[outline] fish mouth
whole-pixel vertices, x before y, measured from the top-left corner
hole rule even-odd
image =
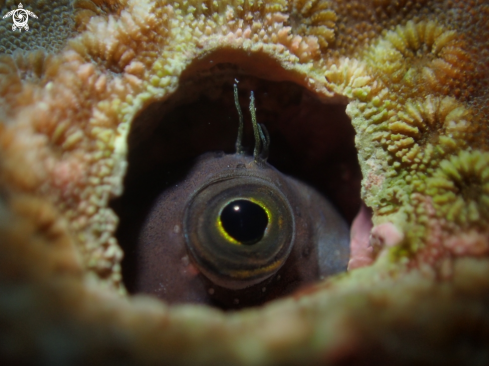
[[[124,192],[122,196],[112,201],[111,206],[121,220],[116,236],[125,254],[122,264],[123,281],[130,293],[137,293],[135,284],[139,271],[136,261],[136,244],[146,217],[159,194],[165,190],[181,183],[196,157],[208,152],[222,151],[228,154],[234,153],[238,126],[238,116],[233,97],[233,83],[238,85],[240,103],[244,111],[245,121],[250,121],[248,107],[250,91],[255,93],[257,120],[266,126],[271,138],[269,163],[282,173],[300,180],[312,187],[329,200],[347,223],[351,225],[362,204],[360,194],[362,177],[354,141],[355,132],[345,111],[347,100],[339,96],[326,96],[297,83],[293,74],[286,78],[287,73],[272,62],[253,59],[249,63],[224,62],[239,60],[234,53],[230,55],[209,55],[191,64],[183,75],[177,90],[165,100],[151,103],[134,118],[128,140],[128,170],[124,180]],[[251,123],[245,122],[244,145],[248,154],[252,154],[253,134]],[[275,70],[265,78],[267,68]]]

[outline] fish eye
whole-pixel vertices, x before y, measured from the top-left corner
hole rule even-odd
[[[262,167],[258,168],[251,167],[227,171],[225,175],[214,179],[206,184],[191,198],[184,215],[184,232],[188,251],[200,271],[214,283],[224,288],[241,289],[260,282],[277,272],[282,266],[290,253],[293,243],[295,226],[293,212],[288,200],[279,188],[270,180],[259,176],[263,174],[274,174],[271,169]]]
[[[252,245],[260,241],[264,236],[269,222],[267,210],[262,204],[256,203],[252,200],[238,198],[226,204],[219,213],[218,220],[218,224],[221,231],[227,233],[226,237],[230,237],[235,242],[239,244]]]
[[[130,150],[129,164],[130,170],[126,180],[126,194],[113,205],[121,220],[117,236],[125,251],[125,259],[122,266],[125,284],[130,292],[151,294],[170,304],[193,303],[210,305],[227,310],[259,305],[290,294],[323,278],[346,270],[349,258],[349,227],[342,215],[323,195],[303,182],[284,174],[275,167],[276,162],[290,161],[297,167],[300,161],[292,156],[277,128],[279,120],[262,118],[272,130],[272,138],[256,116],[253,96],[249,101],[250,112],[243,130],[243,114],[239,106],[248,104],[243,100],[238,101],[237,89],[233,98],[232,89],[226,87],[215,102],[207,97],[208,91],[204,90],[201,98],[190,103],[195,112],[184,104],[175,108],[176,114],[165,112],[165,123],[158,126],[166,134],[156,131],[154,138],[135,124],[132,133],[137,142]],[[290,118],[276,105],[288,103],[295,109],[298,102],[325,111],[339,111],[340,107],[324,107],[291,84],[272,84],[265,84],[277,89],[267,103],[272,103],[275,113]],[[239,98],[250,95],[258,79],[247,77]],[[259,89],[260,117],[264,114],[268,95]],[[320,165],[315,176],[325,179],[329,166]],[[161,148],[165,163],[155,163],[155,148]],[[338,182],[348,174],[339,169],[330,182]],[[207,141],[215,137],[224,152],[211,152],[217,149]],[[350,206],[350,195],[342,193],[341,202]],[[277,99],[279,86],[286,92],[286,99]],[[351,137],[351,155],[356,157],[352,132]],[[307,113],[301,123],[313,123],[316,117],[307,120]],[[274,167],[267,160],[269,151],[273,155]],[[347,162],[349,155],[339,155],[339,161]],[[192,119],[182,119],[182,113],[191,113]],[[218,103],[225,103],[225,110],[216,109]],[[169,133],[178,135],[176,142],[169,137]],[[330,138],[338,147],[341,140]],[[337,136],[342,130],[331,130]],[[169,112],[174,102],[168,102]],[[340,112],[328,112],[335,116]],[[339,192],[348,191],[346,186]],[[140,121],[146,120],[142,113]]]

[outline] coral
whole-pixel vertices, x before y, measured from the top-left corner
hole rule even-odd
[[[24,1],[23,6],[38,16],[38,20],[30,18],[29,23],[30,30],[27,32],[11,32],[11,19],[2,19],[2,25],[0,28],[0,53],[5,53],[10,54],[17,50],[31,51],[32,50],[43,50],[44,52],[53,53],[59,52],[65,44],[67,39],[74,34],[73,29],[74,25],[72,4],[69,0],[58,0],[54,1]],[[0,5],[0,14],[4,15],[9,11],[17,8],[18,1],[7,0]]]
[[[316,36],[320,46],[325,50],[334,40],[334,30],[337,17],[336,13],[331,8],[331,2],[315,0],[316,1],[296,0],[293,3],[293,10],[291,11],[290,20],[292,24],[296,24],[293,27],[295,33],[301,34],[307,36]]]
[[[91,18],[95,16],[101,16],[107,18],[110,14],[119,15],[121,10],[124,8],[126,1],[108,0],[77,0],[73,2],[74,15],[71,15],[74,19],[76,25],[75,27],[78,32],[85,30]]]
[[[85,60],[93,63],[115,73],[121,73],[125,71],[127,75],[133,75],[139,79],[144,75],[144,71],[150,67],[161,51],[167,37],[169,14],[164,8],[158,8],[150,4],[130,4],[127,9],[121,10],[117,21],[111,16],[108,21],[101,15],[88,26],[88,31],[82,34],[75,42],[71,42],[70,46]],[[104,34],[103,38],[94,36],[96,28],[100,34]],[[133,13],[146,15],[144,16],[133,16]],[[134,79],[134,83],[139,82]]]
[[[392,121],[388,124],[389,132],[385,134],[391,140],[383,139],[383,143],[387,145],[387,150],[400,162],[407,165],[413,170],[419,169],[426,171],[429,166],[436,165],[436,160],[450,152],[467,146],[470,142],[468,133],[471,119],[470,112],[461,104],[451,97],[437,98],[429,96],[423,100],[407,100],[403,111],[397,114],[398,120]]]
[[[41,50],[34,50],[36,51],[24,52],[14,52],[12,56],[13,57],[3,56],[0,62],[4,65],[3,73],[7,76],[17,76],[21,80],[27,81],[35,83],[40,81],[44,75],[49,64],[53,57],[52,55],[46,53]]]
[[[325,25],[330,23],[334,17],[334,13],[328,12],[325,7],[314,2],[309,5],[317,4],[311,9],[304,9],[302,4],[295,4],[301,8],[294,8],[292,16],[298,29],[288,25],[290,6],[286,1],[278,0],[269,2],[259,1],[233,1],[229,4],[213,1],[175,1],[174,6],[177,11],[177,20],[184,23],[188,22],[192,24],[190,33],[186,38],[193,37],[196,43],[211,42],[217,38],[222,42],[227,40],[230,45],[241,45],[247,49],[254,44],[262,47],[269,45],[280,54],[287,50],[284,56],[291,53],[299,58],[301,62],[306,62],[319,56],[319,42],[323,47],[332,36],[331,31],[326,30]],[[316,30],[310,30],[300,26],[302,15],[315,14],[314,25]],[[319,39],[310,32],[320,34]],[[227,39],[220,39],[225,35]]]
[[[408,193],[406,187],[401,187],[403,186],[399,182],[395,182],[392,186],[384,190],[382,194],[379,198],[379,203],[380,209],[376,212],[380,215],[384,215],[392,213],[398,211],[401,207],[405,206],[408,200]]]
[[[333,2],[331,6],[337,15],[335,31],[335,40],[332,44],[329,53],[337,57],[343,56],[352,57],[356,57],[364,51],[365,47],[373,43],[382,33],[421,15],[437,10],[434,2],[425,0],[376,1],[360,1],[354,0],[343,3],[339,2]]]
[[[465,94],[471,83],[470,75],[474,69],[464,43],[464,38],[455,31],[446,29],[435,21],[422,21],[418,22],[408,21],[405,25],[396,27],[395,31],[388,31],[377,44],[372,47],[368,58],[371,66],[376,69],[376,74],[392,89],[410,95],[421,95],[436,92],[446,95],[454,94],[458,96]]]
[[[80,0],[73,2],[35,2],[23,4],[40,17],[32,22],[32,33],[11,33],[7,26],[0,29],[0,167],[0,321],[13,331],[8,357],[26,362],[52,352],[59,364],[79,362],[97,354],[101,362],[111,363],[123,356],[133,363],[209,363],[254,364],[325,362],[350,363],[371,356],[374,349],[388,365],[406,345],[414,363],[425,363],[432,346],[445,361],[474,363],[487,338],[476,329],[489,329],[488,317],[479,310],[488,304],[480,295],[488,290],[489,148],[488,5],[483,1],[440,0],[302,1],[229,0],[225,1]],[[362,264],[373,264],[329,280],[291,299],[229,315],[202,307],[170,307],[146,297],[126,296],[121,274],[122,251],[114,235],[118,219],[108,202],[122,193],[127,163],[129,131],[141,139],[152,132],[160,118],[160,108],[192,82],[229,64],[254,77],[295,83],[322,102],[343,104],[356,132],[355,141],[363,175],[362,199],[373,210],[373,243],[362,236],[363,249],[375,246],[376,258],[364,257]],[[469,353],[458,340],[478,337]],[[58,353],[57,338],[67,343],[66,353]],[[17,5],[9,1],[2,3],[2,13]],[[393,344],[391,334],[400,335]]]
[[[455,222],[463,227],[470,226],[476,226],[487,228],[487,222],[489,222],[489,152],[471,151],[472,152],[464,151],[440,162],[440,165],[432,177],[428,178],[426,192],[432,197],[439,216],[451,222]]]

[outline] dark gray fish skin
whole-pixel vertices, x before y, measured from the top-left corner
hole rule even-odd
[[[248,306],[257,306],[273,299],[287,295],[294,291],[319,279],[346,270],[349,257],[349,229],[345,221],[327,200],[314,190],[303,183],[282,174],[266,162],[254,163],[253,157],[235,154],[207,153],[199,157],[184,179],[159,195],[145,220],[132,255],[136,256],[136,275],[132,292],[139,292],[151,294],[172,304],[181,303],[195,303],[212,305],[227,309],[236,309]],[[187,250],[183,225],[185,210],[193,194],[213,176],[224,172],[232,174],[239,169],[241,175],[245,168],[273,182],[287,198],[292,209],[295,222],[293,246],[289,256],[282,267],[270,277],[259,283],[240,290],[227,289],[216,285],[203,275],[193,261]]]

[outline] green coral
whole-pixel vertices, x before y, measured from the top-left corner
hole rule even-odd
[[[390,181],[389,187],[385,188],[379,195],[379,209],[375,212],[379,215],[389,215],[399,211],[400,208],[406,205],[409,200],[409,194],[410,188],[408,184],[402,178]]]
[[[463,227],[483,225],[486,225],[489,220],[489,152],[484,152],[476,150],[471,152],[463,151],[441,162],[439,167],[433,176],[427,179],[427,186],[426,193],[432,197],[439,217],[448,219],[448,221],[455,222]]]
[[[393,30],[389,31],[374,45],[368,50],[367,57],[370,66],[375,70],[375,74],[394,91],[407,96],[428,95],[434,92],[446,95],[453,94],[461,94],[461,90],[466,86],[467,72],[472,70],[473,66],[467,53],[462,38],[456,31],[448,29],[434,20],[416,22],[411,20],[404,25],[399,25]]]
[[[469,70],[471,66],[467,63],[462,36],[433,21],[410,22],[386,33],[383,38],[366,50],[366,62],[362,63],[353,60],[341,59],[330,66],[325,76],[332,89],[350,99],[347,111],[357,132],[356,141],[363,178],[362,196],[366,204],[374,209],[374,224],[391,221],[406,233],[406,237],[394,255],[397,259],[415,254],[429,239],[431,231],[430,225],[443,218],[452,227],[464,228],[470,225],[485,225],[489,219],[489,154],[481,152],[462,152],[475,143],[478,138],[473,132],[477,127],[478,114],[452,89],[460,86],[458,71]]]

